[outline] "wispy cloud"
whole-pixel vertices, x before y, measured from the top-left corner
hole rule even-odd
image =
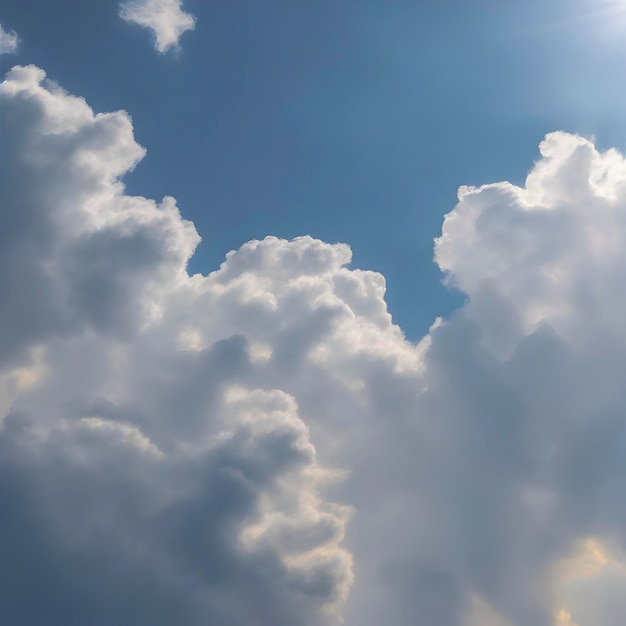
[[[3,26],[0,23],[0,54],[12,54],[17,52],[19,41],[18,34],[14,31],[8,30],[4,30]]]
[[[161,53],[166,53],[169,49],[178,47],[181,36],[186,32],[195,28],[195,17],[183,10],[182,0],[126,0],[120,4],[120,17],[128,22],[135,23],[152,31],[155,37],[155,47]]]

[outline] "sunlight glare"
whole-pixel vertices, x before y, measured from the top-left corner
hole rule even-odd
[[[611,48],[624,47],[624,38],[626,34],[626,0],[577,0],[577,2],[568,5],[565,10],[569,13],[569,17],[563,20],[561,26],[570,27],[592,38],[596,45],[603,47],[607,45]]]

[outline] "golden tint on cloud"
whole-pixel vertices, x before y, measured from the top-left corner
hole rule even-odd
[[[217,270],[190,276],[187,265],[200,237],[170,196],[158,201],[127,194],[122,180],[143,156],[127,113],[95,113],[83,99],[65,93],[34,66],[13,68],[0,86],[1,147],[0,344],[0,501],[0,552],[12,555],[0,563],[0,622],[33,626],[47,620],[74,626],[110,624],[273,626],[349,624],[463,626],[477,622],[521,626],[553,626],[556,614],[581,626],[607,626],[623,609],[623,570],[606,536],[624,539],[626,508],[619,495],[626,479],[626,395],[622,378],[626,367],[626,162],[618,151],[600,151],[590,139],[562,132],[547,135],[524,186],[505,182],[462,189],[435,245],[436,260],[451,285],[467,294],[467,301],[450,319],[437,321],[422,342],[408,342],[388,312],[382,275],[352,268],[349,245],[326,243],[306,235],[290,240],[269,236],[232,250]]]
[[[556,626],[578,626],[572,619],[571,615],[564,610],[560,610],[557,616],[556,622]]]

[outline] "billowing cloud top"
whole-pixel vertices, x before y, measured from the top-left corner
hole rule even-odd
[[[4,30],[3,26],[0,23],[0,54],[12,54],[17,52],[18,45],[19,41],[17,33],[14,31],[10,31]]]
[[[182,0],[124,0],[120,5],[120,17],[126,21],[135,23],[154,32],[156,49],[163,54],[170,49],[178,47],[181,36],[186,32],[195,28],[195,18],[190,14],[183,11]]]
[[[431,624],[435,626],[611,626],[626,610],[623,597],[626,505],[620,495],[626,476],[625,368],[626,162],[617,151],[599,152],[590,141],[561,132],[548,135],[524,188],[506,183],[463,189],[436,245],[436,259],[449,281],[467,294],[467,304],[448,321],[438,321],[419,345],[409,343],[387,313],[383,276],[350,268],[350,247],[303,237],[288,241],[272,237],[246,243],[211,274],[190,276],[186,265],[200,238],[169,196],[158,202],[126,194],[121,178],[144,156],[125,112],[95,114],[84,100],[67,94],[33,66],[13,68],[0,89],[0,208],[3,226],[0,236],[0,553],[0,622],[34,626],[41,623],[90,624],[276,626],[345,624],[365,626]]]

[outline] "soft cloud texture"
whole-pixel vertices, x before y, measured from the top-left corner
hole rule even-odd
[[[120,624],[329,625],[343,614],[348,625],[519,626],[613,626],[622,608],[626,506],[619,494],[626,478],[625,368],[626,162],[617,151],[599,152],[589,140],[560,132],[547,136],[524,188],[503,183],[462,190],[435,246],[436,260],[452,284],[467,294],[467,304],[448,320],[438,320],[420,344],[408,343],[387,312],[383,276],[350,268],[350,247],[303,237],[288,241],[272,237],[243,244],[213,274],[189,276],[186,265],[200,238],[169,197],[159,202],[126,195],[121,179],[143,156],[126,113],[95,114],[84,100],[66,94],[33,66],[14,68],[0,86],[0,204],[4,227],[0,236],[0,406],[3,418],[0,434],[0,544],[2,549],[0,621],[30,626],[53,620],[69,624]]]
[[[138,162],[144,151],[133,140],[130,120],[125,113],[94,114],[84,101],[70,96],[44,79],[44,73],[33,66],[13,69],[0,87],[0,113],[4,121],[2,143],[3,236],[0,283],[3,295],[1,385],[5,414],[0,441],[0,491],[5,505],[0,519],[3,559],[0,618],[8,623],[35,624],[53,616],[70,624],[142,623],[147,624],[292,624],[334,619],[351,583],[351,558],[340,545],[351,510],[323,499],[322,490],[342,476],[320,465],[295,399],[283,391],[253,384],[250,347],[243,336],[222,335],[216,321],[176,310],[175,303],[187,297],[209,297],[215,281],[186,275],[186,263],[199,239],[192,225],[182,220],[171,197],[159,203],[125,195],[118,177]],[[193,342],[192,323],[212,329],[214,339],[202,347]]]
[[[18,45],[19,41],[17,33],[14,31],[5,31],[0,23],[0,54],[12,54],[17,52]]]
[[[128,22],[135,23],[152,31],[155,37],[155,45],[157,50],[162,53],[179,46],[180,37],[186,32],[195,28],[195,17],[183,10],[182,0],[124,0],[120,5],[120,17]]]

